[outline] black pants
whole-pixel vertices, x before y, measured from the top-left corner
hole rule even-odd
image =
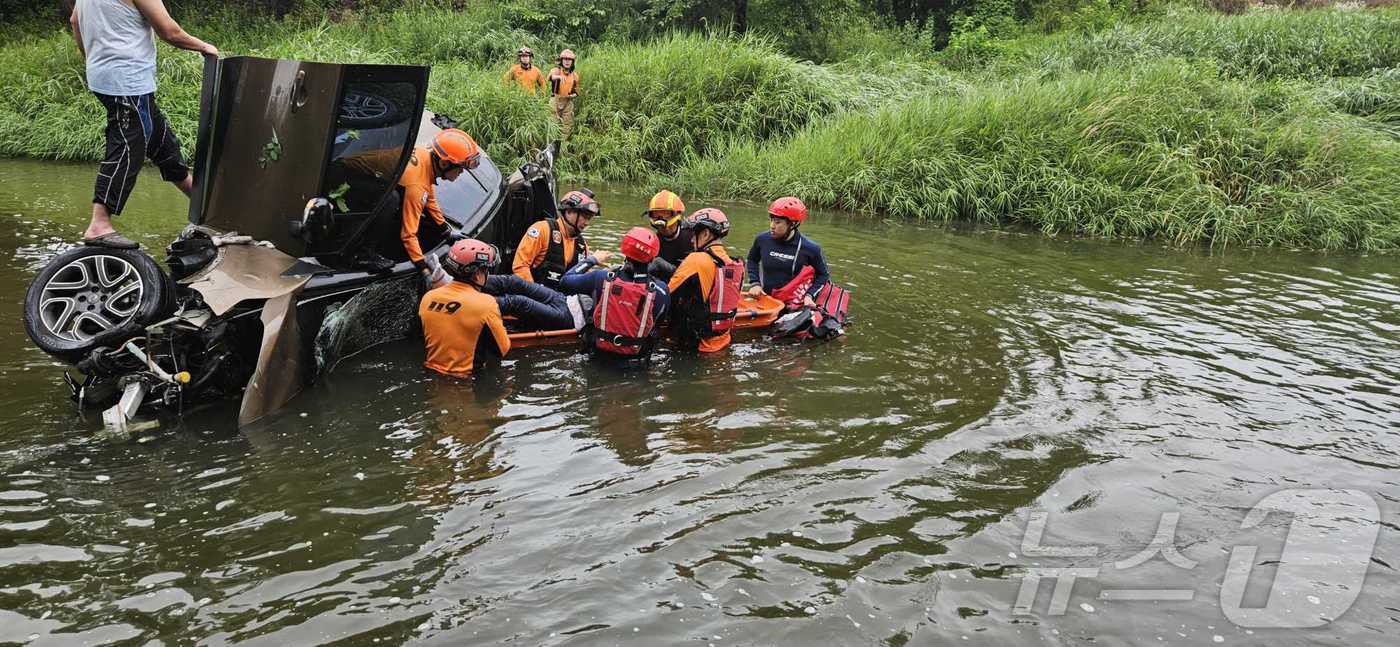
[[[113,96],[93,93],[107,110],[106,143],[105,157],[99,166],[93,202],[105,205],[112,216],[120,214],[133,188],[144,161],[149,158],[158,168],[164,181],[181,182],[188,176],[189,170],[182,156],[178,139],[169,127],[152,94],[137,96]]]

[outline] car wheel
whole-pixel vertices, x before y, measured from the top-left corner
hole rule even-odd
[[[338,122],[341,127],[364,128],[378,127],[397,122],[400,111],[396,102],[391,98],[375,93],[357,89],[350,89],[345,92],[340,105]]]
[[[151,257],[140,251],[87,246],[78,246],[59,254],[40,271],[26,291],[23,315],[26,331],[39,349],[71,364],[81,359],[97,346],[117,344],[140,333],[142,327],[168,312],[173,302],[173,284]]]

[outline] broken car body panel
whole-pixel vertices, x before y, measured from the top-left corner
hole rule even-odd
[[[224,231],[234,231],[267,241],[293,257],[340,255],[360,244],[379,207],[390,199],[412,151],[426,99],[428,68],[416,66],[347,65],[242,57],[207,59],[201,102],[201,128],[193,165],[195,179],[189,215],[190,223]],[[327,196],[336,207],[326,234],[312,241],[292,235],[287,223],[299,217],[308,200]]]
[[[342,359],[382,342],[405,337],[415,325],[420,274],[407,259],[398,237],[401,193],[397,185],[412,150],[455,122],[424,109],[428,72],[425,67],[327,64],[238,57],[221,60],[206,58],[189,225],[167,249],[166,272],[157,270],[163,285],[144,285],[145,293],[172,295],[160,312],[76,348],[50,346],[31,333],[36,345],[77,367],[81,381],[64,374],[76,401],[83,407],[111,407],[109,428],[122,432],[146,427],[130,423],[137,409],[178,413],[196,402],[241,396],[240,427],[269,415]],[[422,245],[426,253],[442,255],[455,236],[471,236],[498,245],[508,256],[531,224],[554,213],[553,147],[535,154],[507,178],[486,153],[478,167],[434,187],[449,226]]]

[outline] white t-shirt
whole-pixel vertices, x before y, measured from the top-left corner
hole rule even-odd
[[[80,35],[86,54],[86,75],[88,86],[92,92],[115,96],[136,96],[154,93],[156,89],[156,50],[153,29],[145,18],[129,0],[77,0],[76,5]]]

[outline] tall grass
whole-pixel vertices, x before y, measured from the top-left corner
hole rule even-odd
[[[810,128],[782,146],[737,145],[681,169],[671,184],[694,194],[764,198],[793,193],[821,206],[942,221],[959,219],[1031,225],[1044,231],[1119,237],[1155,237],[1177,242],[1207,241],[1219,245],[1278,245],[1385,250],[1400,246],[1400,142],[1361,124],[1295,83],[1226,80],[1210,69],[1178,62],[1118,71],[1093,71],[1051,81],[1024,80],[978,87],[962,95],[925,97],[870,113],[850,114]]]
[[[908,47],[868,52],[826,65],[798,62],[762,38],[676,33],[639,43],[581,44],[533,35],[491,3],[472,3],[462,12],[422,6],[331,22],[302,15],[281,23],[215,14],[184,19],[188,30],[217,44],[225,53],[342,62],[433,64],[428,107],[458,119],[504,166],[559,136],[544,100],[503,85],[499,78],[521,43],[535,47],[542,65],[564,44],[578,49],[582,91],[573,139],[560,162],[563,173],[573,179],[676,183],[695,195],[760,199],[792,193],[819,205],[900,216],[1024,223],[1049,231],[1111,236],[1153,236],[1175,241],[1392,249],[1400,244],[1400,46],[1400,10],[1257,11],[1235,16],[1173,11],[1163,19],[997,44],[989,56],[927,57]],[[58,30],[0,44],[0,155],[93,160],[102,154],[104,113],[85,88],[82,65],[69,34]],[[200,58],[160,46],[159,102],[187,148],[193,146],[198,107]]]
[[[1377,71],[1362,77],[1353,77],[1334,80],[1320,87],[1320,96],[1343,112],[1364,118],[1369,125],[1400,140],[1400,67]]]
[[[1324,9],[1305,11],[1259,9],[1239,16],[1174,8],[1158,20],[1124,24],[1094,33],[1064,32],[1007,48],[1011,52],[989,70],[992,75],[1003,76],[1021,71],[1065,70],[1078,71],[1147,63],[1168,58],[1182,58],[1213,62],[1225,76],[1240,78],[1319,78],[1362,75],[1377,69],[1400,66],[1400,9]]]
[[[692,156],[702,155],[721,139],[764,141],[789,134],[814,119],[837,111],[842,96],[819,76],[808,73],[807,67],[781,54],[766,41],[748,38],[739,41],[693,34],[675,34],[645,45],[605,45],[591,49],[579,66],[585,96],[579,117],[582,127],[570,152],[588,172],[609,180],[635,180],[670,171]]]

